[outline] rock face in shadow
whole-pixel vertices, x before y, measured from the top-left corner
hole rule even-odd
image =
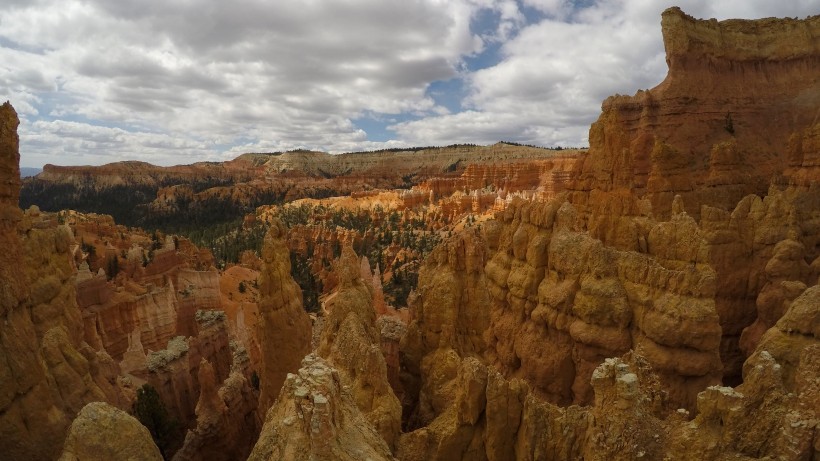
[[[148,430],[136,419],[123,411],[102,402],[93,402],[83,408],[71,424],[59,461],[89,461],[128,460],[160,461],[163,459],[159,449],[154,443]]]
[[[287,375],[297,370],[302,359],[310,350],[311,336],[311,322],[302,305],[302,292],[292,277],[289,252],[285,240],[287,234],[284,225],[276,219],[271,225],[265,237],[262,257],[264,266],[260,278],[260,298],[258,309],[261,317],[258,336],[262,351],[262,364],[260,376],[261,392],[259,402],[259,414],[263,416],[278,394]]]
[[[256,413],[256,400],[250,385],[241,370],[235,370],[219,385],[213,366],[203,358],[198,369],[198,379],[200,387],[199,398],[196,408],[196,426],[187,433],[182,448],[172,457],[176,461],[225,461],[246,458],[254,444],[260,425]]]
[[[0,452],[10,459],[51,460],[59,455],[66,432],[75,414],[89,402],[101,400],[122,406],[126,404],[116,377],[120,373],[117,365],[105,352],[96,352],[83,341],[83,324],[72,280],[73,270],[69,247],[73,239],[69,230],[41,217],[35,208],[24,215],[18,207],[19,183],[17,115],[9,103],[0,106],[0,242],[4,249],[0,257],[0,423]]]
[[[360,411],[392,449],[401,430],[401,405],[389,383],[387,362],[382,350],[381,332],[377,327],[371,283],[362,279],[359,260],[351,247],[345,247],[334,269],[339,279],[338,289],[325,300],[326,317],[316,353],[337,370],[341,382],[347,387]]]
[[[406,392],[404,404],[405,420],[410,427],[428,424],[454,397],[452,388],[446,383],[455,378],[459,359],[480,355],[486,350],[485,333],[489,324],[490,298],[483,269],[487,256],[484,239],[474,230],[468,230],[454,236],[437,247],[424,262],[419,271],[419,280],[417,293],[410,307],[411,322],[405,335],[401,342],[402,384]]]

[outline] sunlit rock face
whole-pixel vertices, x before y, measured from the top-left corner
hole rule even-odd
[[[753,193],[764,196],[773,178],[785,184],[791,178],[805,185],[817,179],[816,150],[816,109],[820,90],[817,85],[819,57],[815,38],[820,25],[820,18],[709,21],[693,19],[677,8],[670,8],[662,14],[663,37],[669,69],[666,79],[654,89],[639,92],[634,96],[613,96],[604,101],[602,114],[590,130],[590,151],[570,188],[579,192],[627,188],[650,200],[655,215],[665,218],[670,215],[674,196],[681,194],[686,210],[697,218],[702,204],[731,211],[743,196]]]
[[[363,279],[360,261],[351,247],[344,247],[334,269],[339,281],[336,291],[325,300],[326,319],[316,352],[336,369],[341,380],[348,389],[360,411],[390,447],[394,447],[401,428],[401,405],[388,380],[388,364],[382,349],[381,329],[377,328],[376,313],[373,302],[373,290],[370,280]]]
[[[401,342],[406,427],[398,448],[399,459],[697,459],[758,458],[809,459],[817,452],[816,417],[816,379],[807,379],[816,365],[815,298],[820,266],[820,198],[815,147],[819,73],[815,37],[820,29],[820,18],[748,21],[697,21],[675,8],[665,11],[662,23],[670,70],[666,80],[655,89],[608,99],[590,133],[591,147],[555,200],[545,203],[515,199],[494,221],[482,223],[479,241],[465,233],[441,245],[423,265],[407,333]],[[459,239],[479,244],[451,262],[435,253],[463,245]],[[470,284],[469,254],[481,262]],[[465,311],[470,319],[488,318],[484,323],[464,322]],[[743,381],[738,388],[720,386]]]
[[[289,374],[276,402],[268,412],[260,437],[248,459],[253,461],[300,460],[389,460],[394,460],[386,443],[361,411],[349,389],[337,370],[320,357],[312,354],[306,356],[298,373]]]

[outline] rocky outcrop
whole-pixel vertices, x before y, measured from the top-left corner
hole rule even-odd
[[[810,347],[820,347],[820,285],[814,285],[806,290],[791,303],[786,311],[773,327],[769,329],[763,334],[757,347],[743,368],[744,379],[751,371],[748,361],[752,361],[765,351],[779,364],[779,369],[787,391],[793,391],[798,380],[797,376],[804,350]]]
[[[19,186],[17,116],[10,104],[6,103],[0,107],[0,241],[4,249],[0,258],[0,387],[0,452],[10,459],[50,460],[58,456],[68,427],[74,415],[90,401],[105,400],[122,406],[126,405],[117,380],[118,367],[105,352],[96,352],[83,341],[83,326],[72,279],[74,269],[70,249],[73,238],[69,229],[50,221],[41,221],[36,209],[24,216],[17,205]]]
[[[507,375],[524,377],[538,394],[555,403],[591,403],[592,394],[590,383],[593,370],[607,357],[619,356],[631,349],[639,351],[659,374],[675,405],[693,408],[697,393],[706,386],[720,381],[722,368],[719,353],[721,330],[715,304],[715,275],[708,263],[708,248],[695,221],[684,213],[677,214],[669,222],[657,223],[645,217],[642,230],[632,229],[643,242],[644,252],[616,250],[580,231],[577,211],[568,203],[551,202],[548,206],[517,201],[500,217],[499,223],[487,226],[488,246],[496,250],[486,265],[487,285],[493,299],[488,358]]]
[[[444,384],[454,378],[460,358],[479,356],[486,350],[485,333],[489,325],[490,298],[483,270],[487,255],[484,241],[474,229],[456,235],[436,248],[425,261],[420,269],[417,296],[411,304],[410,311],[411,322],[401,342],[402,362],[403,367],[402,384],[405,390],[405,416],[411,426],[424,425],[443,410],[453,397]]]
[[[129,346],[129,337],[135,330],[139,331],[141,343],[147,349],[158,350],[163,349],[170,339],[176,335],[178,303],[174,295],[174,286],[156,287],[150,284],[146,287],[132,283],[119,288],[106,281],[106,275],[98,275],[77,284],[78,298],[83,315],[86,341],[97,349],[103,349],[119,361]]]
[[[194,427],[197,421],[196,406],[200,399],[201,385],[199,381],[200,365],[205,361],[214,373],[217,385],[227,379],[230,374],[233,361],[233,352],[230,345],[229,330],[225,314],[220,311],[198,311],[196,315],[197,335],[191,337],[177,336],[169,341],[166,348],[158,351],[152,351],[147,354],[145,368],[132,370],[130,373],[150,384],[155,388],[169,412],[184,427]]]
[[[269,410],[260,436],[250,456],[249,461],[300,460],[393,460],[387,445],[363,414],[338,372],[321,358],[312,354],[305,357],[297,374],[289,374],[274,406]]]
[[[196,460],[207,461],[225,461],[246,458],[255,442],[260,426],[256,413],[256,399],[250,386],[240,370],[233,371],[229,377],[219,386],[214,370],[210,363],[203,358],[199,366],[198,377],[200,392],[196,408],[196,426],[187,433],[182,448],[174,454],[174,461]]]
[[[817,181],[815,177],[788,167],[805,163],[813,166],[812,144],[819,91],[817,84],[820,59],[814,37],[820,32],[820,15],[804,19],[782,19],[709,21],[693,19],[677,8],[670,8],[662,14],[663,35],[669,69],[666,79],[652,90],[638,92],[634,97],[614,96],[604,101],[602,114],[590,129],[590,149],[570,189],[580,192],[573,200],[586,203],[588,191],[625,188],[650,201],[654,215],[665,218],[670,215],[674,196],[681,195],[685,208],[697,219],[702,204],[730,211],[747,194],[765,195],[772,177]]]
[[[311,337],[311,323],[302,305],[302,292],[291,276],[291,266],[289,252],[285,239],[288,232],[280,220],[275,220],[271,225],[265,237],[262,256],[264,266],[260,276],[260,297],[258,308],[261,317],[258,336],[262,351],[262,367],[259,375],[261,390],[259,405],[260,414],[265,414],[278,394],[287,375],[297,370],[302,358],[310,351]]]
[[[814,345],[802,348],[793,386],[786,385],[781,366],[765,350],[747,362],[746,382],[738,388],[711,386],[698,394],[697,417],[690,421],[686,410],[666,411],[666,395],[647,361],[641,357],[630,353],[621,358],[607,359],[595,369],[591,380],[595,396],[593,405],[561,407],[546,402],[536,396],[521,379],[508,380],[471,357],[458,364],[453,387],[456,391],[446,409],[428,425],[402,435],[396,457],[405,461],[438,460],[496,460],[573,459],[608,460],[660,459],[678,460],[773,459],[810,459],[820,453],[818,441],[817,371],[820,347]]]
[[[94,402],[84,406],[71,425],[59,461],[106,461],[115,459],[120,460],[160,461],[164,459],[146,427],[133,417],[122,411],[103,402]]]
[[[337,290],[326,299],[324,306],[327,313],[316,354],[323,358],[337,370],[341,381],[349,388],[354,401],[360,410],[389,446],[393,447],[401,430],[401,406],[388,381],[387,365],[381,346],[380,332],[376,326],[376,315],[370,283],[362,279],[359,260],[351,247],[345,247],[335,267],[339,280]]]
[[[257,371],[261,369],[261,349],[258,336],[259,329],[258,325],[259,319],[257,299],[259,299],[258,284],[259,271],[241,266],[233,266],[228,268],[221,274],[219,279],[221,294],[221,304],[227,316],[232,336],[243,345],[249,356],[252,369]]]
[[[462,174],[455,177],[441,177],[431,178],[412,189],[422,193],[432,202],[450,196],[457,191],[468,193],[481,190],[500,191],[507,193],[538,190],[546,194],[544,198],[548,199],[564,190],[570,177],[572,171],[583,157],[583,151],[563,151],[547,159],[536,160],[532,159],[523,159],[489,164],[475,163],[467,165]]]
[[[781,365],[767,352],[762,350],[746,363],[743,384],[734,389],[718,386],[710,387],[698,396],[698,414],[693,421],[673,426],[669,436],[668,459],[696,459],[709,460],[736,459],[813,459],[820,455],[820,437],[818,433],[818,421],[820,396],[817,377],[820,372],[820,347],[816,345],[795,349],[800,358],[794,383],[788,386]]]
[[[189,269],[182,269],[176,275],[176,293],[178,304],[176,315],[176,334],[189,336],[196,335],[195,315],[198,311],[221,310],[221,298],[218,272],[214,270],[204,271],[197,271]]]
[[[0,269],[0,276],[4,282],[0,287],[2,306],[1,314],[5,314],[14,306],[20,303],[24,298],[27,285],[22,272],[17,270],[14,263],[22,260],[21,247],[16,232],[16,227],[21,218],[22,214],[18,206],[20,187],[19,164],[19,139],[17,133],[19,122],[17,115],[12,106],[7,102],[0,106],[0,181],[0,207],[2,207],[2,216],[0,216],[0,234],[2,238],[4,263]]]
[[[462,283],[464,270],[452,275],[431,255],[421,271],[413,318],[402,344],[407,396],[410,431],[401,437],[397,456],[403,459],[703,459],[753,458],[810,459],[816,443],[816,404],[805,405],[817,383],[796,389],[812,373],[816,295],[819,227],[817,181],[802,165],[813,168],[813,120],[816,114],[818,56],[808,37],[816,36],[819,20],[695,21],[674,8],[664,13],[664,31],[670,64],[669,76],[659,87],[630,98],[618,96],[605,101],[603,114],[590,131],[591,149],[567,183],[567,192],[547,202],[515,200],[493,221],[481,222],[483,260],[471,287]],[[509,416],[497,441],[491,429],[489,382],[497,378],[509,392],[501,399]],[[488,324],[473,324],[471,331],[452,331],[452,325],[466,325],[462,306],[437,293],[438,287],[456,287],[456,298],[472,297],[473,317],[489,316]],[[749,94],[733,83],[742,74],[753,80]],[[738,382],[743,365],[743,385],[735,389],[716,385]],[[761,128],[770,117],[781,117],[769,131]],[[634,349],[632,359],[610,360]],[[692,422],[681,406],[700,415]],[[763,413],[759,419],[750,415],[754,407]],[[487,303],[474,301],[487,291]],[[685,452],[691,442],[695,455]],[[771,58],[760,57],[776,48]]]

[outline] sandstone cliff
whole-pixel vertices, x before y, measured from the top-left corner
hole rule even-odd
[[[376,326],[376,312],[373,306],[373,298],[370,285],[362,279],[359,261],[353,249],[345,246],[335,268],[339,281],[337,291],[330,295],[325,302],[326,317],[316,354],[323,358],[338,371],[341,382],[348,387],[356,405],[392,449],[401,430],[401,406],[388,381],[387,365],[381,346],[380,330]]]
[[[24,217],[17,205],[19,188],[17,116],[10,104],[6,103],[0,107],[0,241],[4,246],[0,261],[0,314],[2,321],[0,332],[0,451],[10,459],[48,460],[57,458],[70,422],[78,411],[89,402],[99,400],[125,405],[116,377],[119,371],[117,366],[105,352],[96,352],[83,341],[82,318],[75,299],[72,260],[69,251],[73,239],[69,230],[50,221],[41,222],[37,209]]]
[[[271,225],[265,238],[262,256],[264,266],[260,278],[260,288],[259,313],[261,317],[258,336],[262,351],[262,367],[259,375],[261,390],[259,401],[259,413],[264,415],[278,395],[287,375],[297,370],[302,359],[310,350],[311,336],[311,321],[302,307],[302,292],[292,278],[289,252],[285,242],[286,230],[281,221],[276,220]]]
[[[471,254],[484,254],[469,285],[462,282],[470,273],[466,252],[443,265],[435,250],[420,272],[418,294],[402,346],[405,375],[407,432],[399,439],[399,459],[810,459],[817,454],[817,414],[815,373],[818,264],[818,195],[813,136],[817,110],[818,52],[811,38],[818,36],[818,20],[696,21],[674,8],[663,13],[663,28],[671,70],[662,85],[631,98],[618,96],[605,101],[601,117],[590,130],[591,148],[566,183],[566,192],[547,202],[515,200],[495,220],[481,223],[481,240]],[[440,295],[443,286],[456,292],[454,299],[473,299],[464,306]],[[736,85],[740,75],[751,80],[750,87]],[[718,384],[739,382],[735,390]],[[631,351],[623,361],[611,359]]]
[[[669,69],[666,79],[652,90],[638,92],[634,97],[614,96],[604,101],[602,114],[590,129],[590,150],[577,174],[577,180],[571,188],[580,192],[626,188],[649,200],[656,216],[669,217],[673,196],[681,195],[686,209],[697,219],[701,204],[731,210],[742,197],[749,194],[766,195],[771,178],[786,181],[790,178],[816,180],[811,133],[815,132],[819,94],[820,62],[816,41],[820,28],[820,17],[816,16],[803,20],[783,19],[709,21],[693,19],[677,8],[670,8],[662,14],[663,35]],[[799,173],[788,166],[804,164],[811,167]]]

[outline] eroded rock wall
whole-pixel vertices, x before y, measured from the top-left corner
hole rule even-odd
[[[68,427],[75,414],[90,401],[103,400],[124,406],[124,400],[117,382],[118,367],[107,354],[96,352],[83,341],[83,324],[72,279],[73,269],[69,248],[73,238],[67,228],[48,222],[39,222],[36,209],[26,217],[17,206],[19,187],[18,118],[10,104],[6,103],[0,107],[0,240],[5,248],[0,257],[0,315],[2,319],[0,330],[0,451],[10,459],[50,460],[58,457]]]
[[[311,325],[309,317],[303,308],[301,290],[292,277],[289,252],[286,242],[287,230],[278,219],[273,221],[265,237],[262,257],[264,266],[260,276],[260,300],[258,306],[260,317],[258,337],[262,351],[262,367],[259,375],[261,390],[259,405],[260,414],[264,415],[278,395],[287,375],[297,370],[302,359],[310,350],[311,338]]]
[[[359,259],[350,246],[343,248],[342,253],[334,268],[339,280],[337,290],[328,297],[323,306],[327,313],[316,353],[336,369],[342,382],[347,386],[359,410],[392,449],[401,430],[401,405],[388,381],[388,367],[382,348],[381,332],[377,327],[371,283],[363,279]]]

